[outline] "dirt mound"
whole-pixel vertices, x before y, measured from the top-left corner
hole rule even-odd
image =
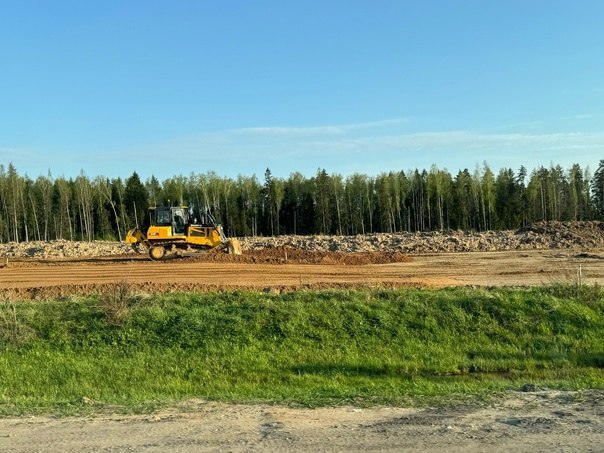
[[[518,230],[516,234],[532,240],[539,238],[547,238],[557,244],[564,245],[578,244],[584,247],[601,247],[604,242],[604,223],[595,221],[562,222],[554,221],[547,222],[536,222]]]
[[[604,223],[596,221],[590,222],[538,222],[516,231],[507,230],[503,231],[470,232],[458,231],[439,231],[410,233],[406,232],[389,234],[380,233],[352,236],[283,236],[264,238],[260,237],[240,238],[244,251],[257,250],[267,248],[289,247],[318,252],[340,252],[344,253],[375,252],[397,252],[405,254],[423,254],[427,253],[528,250],[577,248],[586,249],[604,247]]]
[[[61,258],[74,258],[118,255],[132,252],[131,248],[128,244],[108,241],[93,241],[89,242],[81,241],[55,240],[51,241],[38,241],[15,243],[0,244],[0,257],[7,258],[36,258],[40,259]]]
[[[222,253],[212,253],[202,254],[188,259],[200,262],[228,262],[249,263],[282,264],[290,263],[295,264],[340,264],[351,265],[382,264],[400,262],[408,262],[413,260],[405,253],[384,251],[348,253],[340,252],[332,252],[316,250],[308,250],[287,246],[276,246],[278,247],[249,250],[244,254],[236,256]]]

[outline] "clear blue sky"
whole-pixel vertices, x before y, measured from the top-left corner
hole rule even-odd
[[[13,162],[20,174],[76,177],[82,169],[88,176],[128,177],[135,169],[144,180],[152,174],[161,179],[180,174],[215,172],[224,176],[262,174],[268,166],[275,175],[286,177],[295,170],[311,176],[320,167],[331,173],[350,174],[428,168],[433,164],[453,172],[487,162],[494,168],[561,164],[566,168],[575,161],[594,170],[604,155],[604,1],[511,0],[285,1],[62,1],[0,0],[0,163]]]

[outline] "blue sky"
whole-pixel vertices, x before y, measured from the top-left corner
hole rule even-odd
[[[83,170],[89,176],[127,177],[135,170],[145,179],[153,174],[161,179],[180,174],[215,172],[224,176],[262,174],[268,166],[275,175],[286,177],[295,170],[311,176],[319,168],[346,175],[359,172],[375,175],[384,171],[428,168],[433,164],[453,172],[487,162],[494,168],[560,164],[566,168],[575,162],[595,169],[604,155],[604,1],[477,1],[222,1],[64,1],[0,0],[0,164],[13,163],[21,174],[75,177]]]

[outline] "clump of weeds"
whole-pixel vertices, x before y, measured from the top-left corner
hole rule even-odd
[[[107,322],[113,325],[122,326],[128,317],[133,308],[137,307],[141,302],[141,297],[133,293],[131,287],[126,281],[123,280],[116,283],[110,292],[103,293],[100,297],[100,306],[105,315]]]
[[[6,345],[18,347],[28,342],[35,337],[35,331],[22,321],[14,302],[9,301],[1,304],[0,309],[0,342]]]

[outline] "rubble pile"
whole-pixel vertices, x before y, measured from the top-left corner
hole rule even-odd
[[[100,256],[119,255],[133,252],[129,244],[109,241],[81,241],[53,240],[49,241],[12,242],[4,244],[0,244],[0,257],[5,258],[32,258],[45,259],[68,258],[83,258]]]
[[[432,253],[546,249],[577,249],[587,252],[592,249],[604,248],[604,223],[599,221],[581,222],[561,222],[549,221],[534,223],[518,230],[475,232],[445,231],[406,233],[380,233],[351,236],[300,236],[250,237],[240,238],[244,253],[258,255],[260,262],[271,258],[261,259],[266,254],[265,249],[276,249],[285,256],[287,250],[290,260],[298,259],[295,250],[315,253],[312,258],[324,262],[329,261],[328,253],[359,253],[369,254],[373,253],[400,254],[399,259],[405,254],[423,254]],[[122,255],[134,253],[128,244],[106,241],[79,242],[63,240],[45,241],[0,244],[0,259],[19,258],[54,259],[67,258],[89,258],[103,256]]]
[[[381,233],[351,236],[282,236],[265,238],[261,237],[242,238],[241,242],[244,250],[254,250],[266,248],[283,247],[299,248],[307,251],[356,252],[369,252],[384,251],[414,254],[453,252],[552,249],[578,248],[585,249],[604,247],[604,223],[594,221],[590,222],[538,222],[516,231],[511,230],[478,232],[446,231],[407,233],[408,232],[388,234]]]

